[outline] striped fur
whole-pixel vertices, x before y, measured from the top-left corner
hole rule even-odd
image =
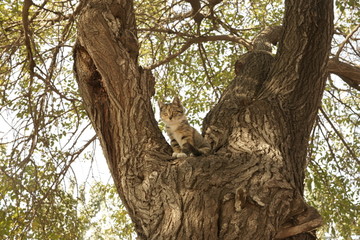
[[[173,156],[176,157],[197,156],[209,153],[210,151],[210,144],[206,142],[199,132],[194,129],[188,122],[184,112],[184,109],[178,97],[175,97],[172,103],[166,104],[162,102],[158,102],[160,109],[160,115],[162,120],[166,126],[166,131],[171,140],[171,144],[173,151]]]

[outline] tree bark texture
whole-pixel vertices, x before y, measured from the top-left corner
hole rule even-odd
[[[321,224],[321,219],[315,209],[307,205],[302,198],[307,142],[320,103],[325,81],[325,69],[330,46],[332,23],[332,0],[316,0],[286,1],[286,13],[284,19],[284,29],[276,57],[263,50],[255,50],[239,57],[236,67],[237,76],[226,90],[218,104],[209,112],[204,122],[205,136],[212,144],[213,152],[208,156],[172,159],[171,149],[159,129],[152,110],[150,99],[154,93],[155,81],[150,71],[144,70],[137,64],[138,49],[133,2],[128,0],[90,0],[81,13],[78,24],[78,39],[74,51],[74,68],[85,107],[99,138],[118,192],[134,223],[139,239],[270,239],[291,237],[291,239],[314,239],[309,235],[301,234],[315,228]]]

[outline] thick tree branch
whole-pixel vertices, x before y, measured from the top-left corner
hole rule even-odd
[[[107,2],[93,0],[80,15],[79,34],[80,43],[75,50],[78,66],[75,65],[77,69],[82,69],[82,71],[77,70],[82,90],[86,100],[92,100],[87,105],[90,116],[99,117],[103,115],[94,116],[94,110],[102,112],[107,111],[106,115],[111,118],[118,114],[123,115],[123,119],[132,119],[131,123],[137,122],[141,119],[140,126],[146,123],[145,118],[150,121],[146,128],[149,129],[149,136],[138,136],[135,134],[125,133],[139,144],[147,142],[146,137],[150,137],[152,131],[161,135],[156,123],[152,112],[141,112],[146,116],[139,117],[140,111],[134,115],[134,107],[139,108],[143,104],[150,105],[150,98],[154,93],[154,80],[149,71],[143,71],[137,64],[137,46],[136,39],[135,20],[131,1],[127,1],[119,3],[108,1]],[[108,141],[101,138],[104,134],[103,130],[108,129],[108,125],[102,129],[97,129],[101,140]],[[108,119],[92,119],[95,126],[102,126],[98,121]],[[126,130],[122,129],[118,129],[124,132],[133,130],[131,128]],[[148,147],[143,146],[141,151],[145,151]],[[107,141],[106,145],[111,146],[112,144]],[[111,134],[106,134],[106,136],[111,136]],[[113,126],[116,129],[119,127]]]
[[[329,52],[333,26],[332,21],[333,17],[332,12],[332,0],[317,0],[315,1],[286,1],[286,12],[284,20],[284,33],[278,49],[277,60],[274,66],[272,79],[267,84],[267,90],[277,95],[281,95],[281,98],[289,103],[300,100],[304,103],[311,100],[307,97],[311,95],[318,99],[320,95],[306,90],[310,87],[316,89],[320,94],[325,81],[325,69]],[[322,76],[310,75],[315,71]],[[324,8],[329,9],[329,11],[324,11]],[[302,17],[298,17],[299,13]],[[284,74],[286,70],[286,77]],[[295,11],[301,11],[300,13]]]
[[[350,86],[360,91],[360,67],[352,65],[340,61],[336,55],[335,57],[328,59],[327,72],[338,75],[345,82]],[[252,43],[254,50],[264,50],[270,52],[272,49],[272,45],[276,45],[279,42],[284,30],[283,26],[272,26],[266,28],[258,35],[254,39]],[[360,25],[358,25],[346,38],[346,39],[341,46],[343,47],[344,45],[358,29]],[[337,54],[339,54],[339,50]]]
[[[283,33],[284,28],[281,26],[271,26],[266,28],[262,31],[254,38],[253,42],[253,46],[254,50],[264,50],[270,52],[271,52],[272,48],[272,45],[276,45],[279,41]]]
[[[279,100],[282,107],[285,111],[287,116],[289,131],[294,133],[291,138],[292,146],[298,146],[291,151],[291,161],[295,162],[293,171],[299,173],[295,178],[296,185],[302,189],[304,171],[307,145],[309,136],[318,111],[325,85],[327,73],[326,71],[327,61],[330,51],[333,27],[333,1],[329,0],[312,0],[300,1],[290,0],[285,2],[284,32],[281,39],[275,61],[268,80],[264,82],[264,87],[261,91],[261,98],[271,98]]]
[[[358,90],[360,90],[360,67],[356,66],[353,66],[349,64],[342,62],[335,58],[330,58],[328,62],[328,64],[327,69],[329,73],[335,74],[339,76],[341,78],[350,86]]]
[[[200,24],[202,20],[204,17],[204,15],[200,12],[201,8],[201,5],[200,0],[184,0],[187,2],[191,4],[192,10],[192,14],[194,19],[197,24]]]
[[[277,239],[281,239],[293,236],[302,233],[308,232],[317,228],[321,226],[323,223],[322,219],[318,212],[312,207],[309,207],[305,212],[297,216],[292,219],[293,222],[295,222],[295,226],[292,226],[284,227],[277,233],[276,238]]]
[[[116,186],[120,196],[135,224],[139,236],[144,234],[144,226],[139,226],[144,216],[138,213],[139,208],[147,210],[150,206],[136,186],[149,174],[146,170],[148,166],[147,159],[168,152],[168,145],[163,137],[155,119],[150,100],[154,93],[154,79],[150,71],[145,71],[137,65],[138,44],[137,44],[133,3],[127,0],[114,1],[110,0],[91,0],[80,14],[78,26],[78,41],[74,49],[75,69],[80,92],[84,100],[84,104],[101,144]],[[134,196],[142,200],[140,202],[133,200]]]

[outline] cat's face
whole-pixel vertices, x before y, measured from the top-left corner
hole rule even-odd
[[[160,110],[160,116],[162,120],[163,121],[167,124],[171,124],[178,123],[186,119],[183,106],[182,106],[180,101],[178,97],[175,97],[172,103],[164,104],[166,103],[158,102]]]

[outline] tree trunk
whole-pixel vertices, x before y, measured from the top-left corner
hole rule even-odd
[[[265,51],[256,50],[240,57],[237,66],[237,76],[224,93],[220,101],[209,113],[204,121],[205,137],[212,143],[213,153],[207,156],[172,159],[171,149],[159,130],[151,106],[150,99],[154,93],[154,80],[150,71],[142,69],[137,63],[138,48],[134,14],[132,1],[90,0],[81,13],[78,25],[78,40],[74,52],[76,76],[85,107],[99,138],[118,192],[128,211],[140,239],[265,239],[284,238],[312,230],[321,224],[321,219],[315,209],[308,206],[302,198],[307,142],[320,103],[325,81],[325,69],[330,47],[332,24],[332,0],[298,0],[286,1],[283,34],[275,58]],[[298,237],[290,239],[313,239],[310,235]]]

